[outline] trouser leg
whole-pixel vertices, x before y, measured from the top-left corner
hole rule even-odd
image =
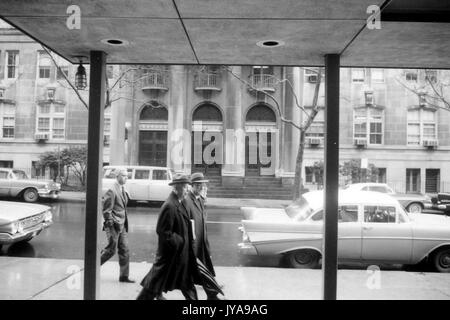
[[[181,290],[182,293],[186,300],[198,300],[197,292],[194,286],[192,286],[192,288]]]
[[[109,227],[105,229],[105,230],[108,243],[106,247],[101,251],[101,265],[105,263],[108,260],[115,254],[118,240],[118,234],[114,227]]]
[[[120,273],[120,277],[124,277],[128,278],[129,274],[129,256],[128,239],[128,235],[125,229],[122,229],[119,235],[118,240],[118,251],[119,259]]]
[[[143,288],[137,297],[136,300],[154,300],[156,296],[157,295],[151,292],[145,288]]]
[[[205,285],[203,285],[203,288],[207,296],[207,299],[216,299],[219,292],[215,289],[209,287]]]

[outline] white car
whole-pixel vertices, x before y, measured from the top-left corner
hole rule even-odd
[[[128,173],[128,177],[125,188],[130,200],[135,201],[165,201],[169,195],[172,189],[172,187],[168,185],[172,179],[172,173],[170,169],[165,167],[143,166],[125,166],[105,166],[103,169],[103,184],[102,188],[103,194],[113,185],[116,180],[115,172],[119,169],[126,169]]]
[[[6,201],[0,201],[0,249],[2,245],[29,241],[51,225],[53,222],[51,208],[45,205],[21,203]]]
[[[450,217],[423,213],[419,214],[407,213],[396,199],[386,194],[376,192],[339,190],[338,229],[338,259],[340,263],[416,264],[422,261],[430,261],[439,272],[450,272]],[[304,268],[313,268],[318,266],[322,257],[323,223],[323,191],[313,191],[303,194],[300,199],[286,208],[274,209],[247,207],[241,208],[244,218],[240,229],[243,234],[243,242],[238,245],[240,253],[254,255],[281,255],[291,267]]]

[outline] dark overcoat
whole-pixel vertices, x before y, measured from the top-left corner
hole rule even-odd
[[[197,258],[206,266],[213,276],[215,276],[215,272],[211,258],[209,240],[208,241],[206,221],[207,219],[204,200],[200,196],[197,200],[195,196],[191,191],[189,193],[185,200],[188,211],[190,218],[194,220],[195,229],[194,252]]]
[[[191,289],[194,285],[194,279],[198,279],[198,271],[192,244],[192,229],[190,220],[184,203],[180,203],[175,193],[172,192],[162,207],[158,218],[156,230],[158,237],[158,247],[154,263],[151,269],[141,282],[141,285],[151,293],[157,294],[177,289],[182,290]]]

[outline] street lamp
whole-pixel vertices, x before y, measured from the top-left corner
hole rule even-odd
[[[80,63],[77,69],[77,71],[75,77],[75,87],[79,90],[84,90],[87,86],[87,82],[86,71],[82,64],[81,60],[80,59]]]

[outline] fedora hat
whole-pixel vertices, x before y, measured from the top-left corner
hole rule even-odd
[[[169,185],[180,184],[186,184],[190,183],[188,176],[181,174],[175,174],[172,180],[169,184]]]
[[[209,182],[209,180],[206,180],[203,174],[204,173],[198,172],[191,174],[191,178],[190,182],[191,184],[196,183],[200,183]]]

